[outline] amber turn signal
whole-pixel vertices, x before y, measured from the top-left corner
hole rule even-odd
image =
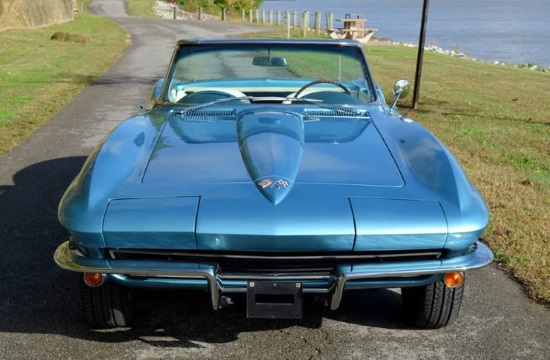
[[[445,284],[449,287],[454,288],[459,286],[463,283],[464,279],[464,274],[461,272],[451,272],[445,274],[444,279]]]
[[[104,275],[99,273],[85,273],[84,276],[84,281],[88,286],[93,287],[97,287],[103,284],[103,283],[105,279]]]

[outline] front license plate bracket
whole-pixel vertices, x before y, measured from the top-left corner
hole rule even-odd
[[[303,297],[302,284],[298,282],[268,281],[249,281],[247,287],[247,318],[293,319],[301,319],[303,314]]]

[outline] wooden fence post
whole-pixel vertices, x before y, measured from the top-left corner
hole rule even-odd
[[[303,13],[302,20],[302,25],[301,23],[302,29],[302,37],[306,38],[308,28],[309,26],[309,11],[308,13],[307,11]]]
[[[331,12],[327,12],[326,17],[327,26],[327,30],[333,30],[333,13]]]
[[[321,30],[321,14],[318,12],[316,12],[315,15],[315,32],[319,37]]]
[[[286,34],[286,38],[289,39],[290,39],[290,13],[287,9],[285,12],[285,20]]]

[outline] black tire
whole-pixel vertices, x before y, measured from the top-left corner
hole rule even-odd
[[[404,313],[407,321],[420,328],[429,329],[437,329],[451,324],[458,316],[462,300],[464,289],[464,281],[460,286],[453,288],[446,286],[442,281],[438,280],[428,285],[420,287],[402,288],[402,296]]]
[[[80,275],[80,288],[82,308],[87,322],[91,327],[98,328],[107,328],[126,327],[131,323],[134,313],[134,308],[130,289],[124,287],[112,282],[107,281],[103,285],[93,288],[85,284]]]

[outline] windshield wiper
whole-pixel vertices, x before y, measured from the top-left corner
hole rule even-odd
[[[316,99],[311,99],[292,97],[293,98],[272,96],[261,97],[247,96],[240,96],[242,97],[223,98],[186,108],[175,113],[178,115],[188,115],[210,106],[233,101],[246,100],[250,101],[252,103],[259,101],[281,101],[282,104],[291,104],[294,102],[301,102],[314,105],[341,113],[343,115],[356,116],[363,115],[366,111],[352,108],[353,107],[342,106],[322,103],[322,100]]]
[[[285,97],[271,96],[256,97],[254,96],[240,96],[242,97],[223,98],[219,99],[209,102],[189,107],[176,112],[176,114],[181,115],[187,115],[197,111],[204,108],[214,105],[221,104],[226,102],[244,100],[248,100],[252,103],[260,101],[279,101],[283,102],[288,100],[289,102],[291,101],[311,103],[320,103],[322,100],[312,99],[290,98]]]
[[[299,98],[293,97],[295,98],[284,98],[290,102],[295,101],[299,101],[304,102],[315,105],[319,107],[324,108],[338,112],[342,115],[357,116],[364,115],[366,112],[366,110],[359,110],[352,107],[336,105],[334,104],[326,104],[321,101],[323,100],[313,99]]]
[[[240,97],[222,98],[209,102],[189,107],[176,112],[177,115],[188,115],[201,109],[214,105],[232,101],[239,100],[252,100],[250,96],[242,96]]]

